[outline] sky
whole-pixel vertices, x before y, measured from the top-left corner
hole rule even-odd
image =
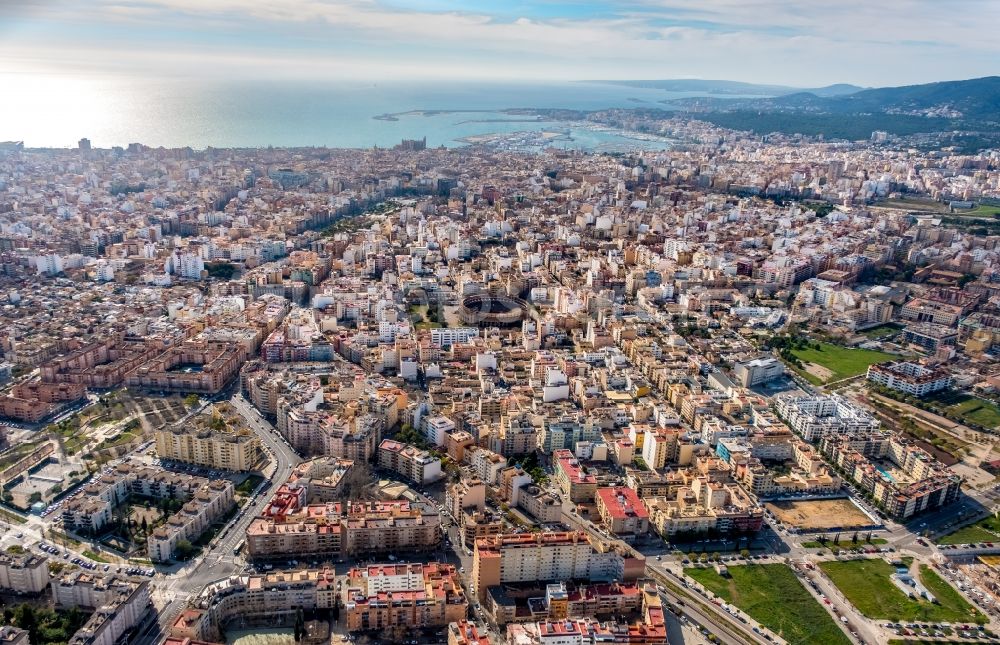
[[[899,85],[1000,74],[1000,43],[991,27],[1000,25],[1000,0],[594,0],[74,0],[0,0],[0,73],[195,78],[269,78],[375,80],[414,79],[549,80],[709,78],[810,87],[840,82],[869,86]]]

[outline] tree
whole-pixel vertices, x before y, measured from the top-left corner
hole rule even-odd
[[[303,612],[301,608],[297,608],[295,616],[294,633],[294,641],[299,642],[305,637],[305,628]]]
[[[175,552],[177,559],[182,560],[187,560],[194,554],[195,548],[192,543],[186,540],[179,540],[176,545]]]
[[[744,559],[748,557],[750,553],[748,549],[745,548],[740,550],[740,557]]]
[[[196,407],[199,403],[200,399],[198,395],[194,393],[187,395],[184,399],[184,403],[187,407],[192,408]]]

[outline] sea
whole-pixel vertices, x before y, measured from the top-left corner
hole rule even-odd
[[[608,148],[663,148],[663,141],[651,141],[581,123],[552,122],[501,112],[513,108],[593,110],[608,108],[668,108],[661,101],[693,95],[595,82],[514,83],[472,82],[404,82],[250,81],[244,80],[196,81],[125,77],[93,77],[0,73],[0,141],[23,141],[26,148],[75,147],[80,138],[89,138],[95,147],[124,146],[134,142],[154,147],[267,147],[323,146],[338,148],[389,147],[405,139],[426,138],[428,147],[467,145],[466,138],[499,133],[559,131],[563,135],[551,145],[590,150]]]

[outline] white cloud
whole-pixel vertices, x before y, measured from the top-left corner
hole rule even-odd
[[[73,64],[98,70],[148,69],[177,74],[263,74],[296,72],[343,77],[377,77],[626,78],[715,77],[806,86],[838,81],[887,84],[991,74],[999,68],[1000,48],[984,25],[1000,23],[1000,2],[907,0],[841,0],[836,3],[817,0],[647,0],[611,18],[547,19],[527,16],[511,21],[480,13],[393,10],[375,0],[267,0],[108,0],[75,13],[66,4],[28,14],[36,18],[81,25],[55,44],[35,38],[18,38],[16,28],[0,44],[0,67],[15,68],[29,58],[37,65]],[[86,25],[97,22],[106,30],[117,23],[122,29],[112,48],[104,36],[91,36]],[[180,33],[173,43],[157,31],[163,26]],[[238,36],[216,43],[214,32]]]

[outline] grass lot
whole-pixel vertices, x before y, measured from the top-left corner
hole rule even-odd
[[[970,210],[956,210],[955,214],[962,216],[979,217],[993,217],[1000,214],[1000,206],[987,204],[981,204]]]
[[[1000,406],[988,400],[983,399],[961,392],[947,390],[936,393],[927,400],[943,409],[946,413],[963,422],[973,423],[986,428],[993,428],[1000,427]]]
[[[990,516],[975,523],[959,529],[938,539],[937,543],[942,545],[961,544],[966,544],[986,542],[996,542],[1000,541],[1000,519]]]
[[[7,521],[12,522],[19,524],[25,524],[27,521],[27,519],[18,514],[3,508],[0,508],[0,517]]]
[[[807,349],[796,349],[791,352],[803,363],[815,363],[829,370],[831,374],[827,379],[821,379],[805,370],[795,370],[801,375],[811,382],[818,385],[862,374],[866,372],[869,365],[893,360],[898,357],[880,351],[861,349],[854,349],[826,343],[819,343],[819,350],[812,346]]]
[[[851,643],[826,611],[808,592],[786,565],[779,564],[733,566],[728,568],[731,578],[724,578],[710,568],[685,568],[685,573],[721,598],[745,611],[750,616],[779,635],[792,645],[799,644],[823,643],[832,645]]]
[[[921,568],[920,579],[937,598],[939,604],[909,598],[889,579],[895,570],[892,565],[881,559],[821,562],[820,567],[852,604],[865,616],[874,619],[885,619],[893,621],[958,622],[971,622],[978,613],[940,577],[925,567]]]
[[[842,539],[839,544],[834,544],[832,540],[828,541],[825,546],[817,541],[809,541],[801,543],[803,548],[832,548],[849,549],[868,546],[874,546],[887,544],[887,540],[882,538],[872,538],[871,542],[866,542],[862,537],[856,542]]]
[[[109,563],[111,561],[99,554],[91,550],[84,550],[83,553],[84,556],[95,562],[105,563]]]
[[[894,323],[887,323],[861,331],[860,334],[870,339],[883,339],[896,334],[903,328],[902,326]]]

